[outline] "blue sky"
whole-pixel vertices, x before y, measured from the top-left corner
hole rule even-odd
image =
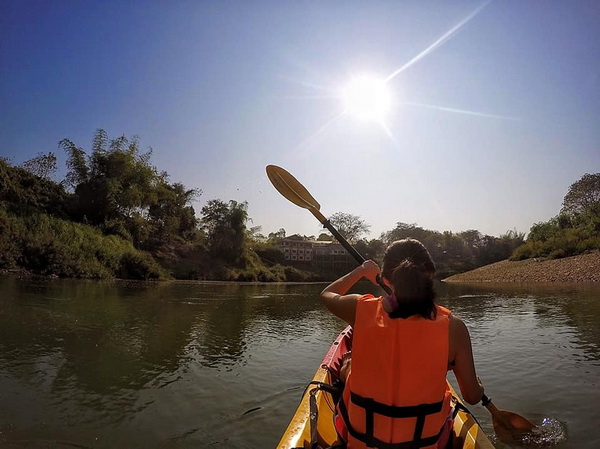
[[[532,224],[556,216],[569,186],[584,174],[600,171],[600,2],[594,1],[312,1],[54,1],[0,0],[0,154],[18,164],[42,152],[55,151],[63,168],[65,156],[56,146],[65,136],[88,150],[96,128],[104,128],[111,137],[139,135],[142,148],[153,147],[153,163],[177,181],[204,191],[196,204],[197,212],[209,199],[248,201],[250,217],[265,235],[284,227],[288,234],[318,235],[321,227],[311,214],[288,202],[271,187],[264,172],[266,164],[279,164],[295,175],[321,204],[325,216],[339,211],[357,215],[370,224],[373,238],[401,221],[440,231],[476,229],[487,235],[499,235],[511,229],[527,232]],[[401,70],[386,82],[393,104],[383,123],[360,120],[345,111],[339,93],[352,77],[365,73],[384,79]]]

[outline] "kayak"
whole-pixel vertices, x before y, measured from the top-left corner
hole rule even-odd
[[[293,417],[278,444],[277,449],[299,449],[328,448],[334,445],[337,439],[337,435],[334,426],[334,419],[335,405],[340,393],[336,387],[337,376],[341,365],[343,355],[351,350],[352,338],[352,329],[349,325],[337,337],[325,355],[312,380],[306,388],[299,405]],[[458,410],[454,422],[452,444],[452,449],[494,449],[494,445],[485,434],[477,421],[466,408],[451,386],[453,402]]]

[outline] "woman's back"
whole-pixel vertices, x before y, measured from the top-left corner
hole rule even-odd
[[[449,311],[439,306],[435,320],[425,319],[418,315],[403,319],[390,318],[382,308],[380,299],[368,295],[359,299],[357,305],[352,356],[352,369],[344,393],[343,405],[346,412],[346,424],[349,429],[350,447],[359,447],[369,441],[378,447],[382,442],[407,443],[416,440],[418,447],[426,447],[436,442],[446,422],[450,408],[450,393],[447,387],[446,376],[448,361]]]

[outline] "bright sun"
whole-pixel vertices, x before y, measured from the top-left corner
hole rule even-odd
[[[373,77],[365,75],[353,78],[343,90],[342,97],[344,104],[344,111],[357,118],[362,120],[382,122],[391,105],[391,96],[384,81]]]

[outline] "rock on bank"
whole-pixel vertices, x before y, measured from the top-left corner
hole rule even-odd
[[[586,254],[566,258],[548,260],[539,258],[513,262],[507,260],[481,267],[471,271],[446,278],[443,282],[600,282],[600,251]]]

